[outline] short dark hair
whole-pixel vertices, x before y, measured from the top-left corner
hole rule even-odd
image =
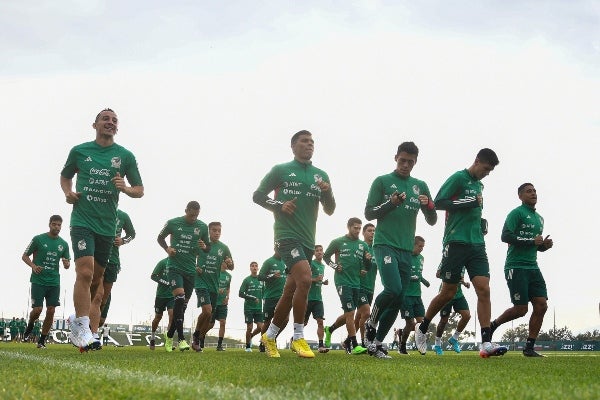
[[[59,215],[52,215],[49,220],[49,224],[50,223],[57,221],[62,223],[63,221],[62,217]]]
[[[423,237],[419,236],[415,236],[415,243],[420,242],[421,242],[425,243],[425,239]]]
[[[100,111],[97,115],[95,119],[95,122],[97,122],[99,117],[102,113],[106,111],[111,112],[116,114],[116,112],[110,108],[104,108],[104,109]]]
[[[186,209],[187,210],[200,210],[200,206],[199,202],[195,201],[191,201],[187,204]]]
[[[482,148],[477,154],[476,158],[481,162],[486,163],[492,166],[495,166],[499,164],[499,160],[495,152],[492,150],[488,148]]]
[[[362,226],[362,222],[359,218],[355,217],[351,217],[348,221],[347,223],[347,227],[350,228],[352,225],[357,224],[361,224]]]
[[[371,223],[368,223],[364,225],[362,229],[363,233],[369,228],[371,227],[375,228],[375,225]]]
[[[300,136],[304,135],[308,135],[310,136],[312,135],[310,131],[306,130],[300,130],[293,135],[291,139],[291,145],[295,145],[293,144],[298,140]]]
[[[214,226],[221,226],[221,223],[217,221],[213,221],[215,222],[210,222],[208,225],[209,229],[213,227]]]
[[[397,154],[396,155],[400,154],[401,152],[405,152],[409,154],[413,154],[418,156],[419,152],[419,150],[415,143],[411,141],[412,142],[404,142],[399,145],[397,150]]]
[[[535,186],[531,183],[525,183],[521,184],[518,188],[518,194],[520,195],[522,191],[523,191],[525,187],[530,186]]]
[[[318,247],[319,248],[323,249],[323,246],[319,244],[316,244],[315,247],[315,251]]]

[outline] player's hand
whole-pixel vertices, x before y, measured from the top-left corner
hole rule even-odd
[[[197,265],[195,269],[198,275],[201,275],[203,272],[202,268],[198,266]]]
[[[544,239],[543,236],[539,235],[538,235],[534,237],[534,244],[537,246],[539,246],[543,244],[544,243]]]
[[[81,196],[81,192],[73,192],[71,191],[65,195],[66,199],[66,202],[69,204],[74,204],[78,202]]]
[[[33,273],[38,274],[40,274],[42,270],[42,267],[39,266],[34,264],[32,268]]]
[[[365,258],[370,261],[372,258],[372,257],[371,253],[367,252],[366,251]]]
[[[206,243],[203,240],[199,239],[198,242],[198,246],[203,250],[205,250],[207,247]]]
[[[549,249],[553,247],[553,241],[549,236],[551,235],[548,235],[543,241],[543,246],[547,249]]]
[[[118,173],[117,171],[115,175],[111,180],[117,189],[118,190],[122,192],[125,192],[126,186],[125,180],[122,176],[121,178],[119,171]]]
[[[406,198],[406,193],[404,192],[400,193],[397,191],[396,191],[392,194],[391,199],[392,204],[396,205],[397,206],[403,202]]]
[[[280,278],[281,276],[281,272],[279,271],[277,271],[273,273],[273,277],[276,278]]]
[[[257,297],[255,300],[256,305],[257,304],[259,303],[259,299]]]
[[[477,196],[477,200],[480,207],[482,207],[483,203],[483,199],[481,194],[478,194]]]
[[[319,179],[317,183],[322,192],[326,192],[330,190],[331,189],[331,185],[327,182],[322,179]]]
[[[418,199],[420,203],[420,204],[424,206],[429,204],[429,197],[425,195],[420,195],[419,194]]]
[[[365,276],[367,274],[367,270],[363,269],[360,270],[360,275],[363,276]]]
[[[174,255],[178,252],[173,247],[169,246],[166,249],[166,251],[169,257],[175,256]]]
[[[471,283],[469,282],[463,282],[463,284],[468,290],[471,286]]]
[[[122,243],[124,243],[122,238],[120,237],[115,237],[115,239],[113,243],[113,244],[118,247],[122,245],[124,244]]]
[[[342,272],[343,270],[343,268],[341,264],[338,264],[336,270],[338,272]]]
[[[292,198],[294,199],[284,202],[282,206],[281,211],[289,215],[293,215],[297,206],[296,207],[296,203],[297,197]]]
[[[64,269],[69,269],[70,265],[70,260],[68,259],[63,258],[62,261]]]
[[[328,285],[329,282],[328,279],[326,279],[322,281],[323,286],[324,285]]]

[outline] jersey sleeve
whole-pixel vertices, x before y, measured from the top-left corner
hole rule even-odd
[[[278,188],[281,184],[277,165],[270,170],[270,171],[261,181],[258,188],[256,190],[253,195],[253,201],[257,204],[270,211],[275,212],[280,212],[284,202],[279,201],[274,198],[269,197],[269,194]]]
[[[390,200],[385,198],[383,185],[380,176],[373,181],[369,191],[364,213],[367,220],[380,219],[396,207]]]
[[[461,178],[458,174],[454,174],[444,182],[435,198],[435,205],[437,209],[449,211],[466,208],[474,208],[480,206],[476,196],[468,196],[458,197],[461,186]]]

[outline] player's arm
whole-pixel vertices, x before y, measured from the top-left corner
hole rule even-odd
[[[270,266],[270,262],[265,261],[262,265],[260,270],[259,271],[257,278],[260,281],[265,281],[274,279],[274,274],[268,274]]]
[[[339,266],[333,261],[332,261],[331,257],[335,254],[337,260],[339,250],[337,244],[337,240],[333,240],[329,245],[325,251],[323,255],[323,259],[327,265],[337,271],[339,270]]]
[[[269,173],[262,179],[257,190],[253,194],[253,202],[274,213],[278,213],[281,212],[284,202],[269,197],[269,193],[273,192],[280,184],[276,167],[273,167]]]
[[[128,196],[132,198],[139,198],[143,197],[144,193],[144,188],[140,174],[137,166],[137,162],[132,154],[132,158],[129,163],[128,162],[129,167],[124,174],[131,186],[127,186],[125,183],[125,179],[117,172],[116,176],[112,178],[113,181],[118,190],[119,190]]]
[[[384,189],[380,179],[376,178],[373,182],[370,189],[367,200],[364,213],[366,219],[370,221],[370,220],[382,218],[388,213],[396,208],[400,203],[400,199],[396,200],[392,199],[396,194],[392,195],[390,198],[386,199],[384,193]],[[394,202],[397,201],[397,204]]]
[[[246,293],[247,287],[247,282],[245,279],[244,281],[240,287],[238,295],[242,298],[246,300],[256,301],[258,300],[257,297]]]
[[[422,193],[418,198],[420,203],[420,207],[425,217],[426,222],[431,226],[435,225],[437,221],[437,212],[435,208],[435,204],[433,201],[427,185],[423,182],[424,187]]]
[[[38,274],[42,271],[42,267],[36,265],[31,259],[29,255],[33,253],[26,254],[28,253],[23,253],[22,258],[23,262],[29,266],[32,269],[33,273]]]
[[[442,186],[436,196],[434,201],[435,207],[439,210],[453,211],[456,210],[481,207],[477,196],[467,196],[459,197],[457,193],[460,193],[460,181],[453,176],[448,179]]]
[[[122,237],[122,244],[127,244],[133,240],[136,236],[136,232],[131,221],[131,220],[127,214],[127,218],[125,220],[123,227],[123,231],[125,232],[125,236]]]
[[[521,220],[518,214],[518,212],[513,210],[508,216],[503,226],[501,237],[502,242],[508,243],[510,245],[518,246],[522,247],[529,246],[536,246],[535,238],[519,236],[518,232],[518,228],[521,223]]]
[[[321,189],[321,194],[320,199],[321,205],[322,203],[323,210],[327,215],[331,215],[334,213],[336,206],[335,198],[334,198],[330,183],[326,180],[321,180],[318,184]]]

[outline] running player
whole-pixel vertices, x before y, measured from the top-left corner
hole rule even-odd
[[[246,352],[252,352],[251,343],[252,338],[261,332],[263,324],[264,318],[262,311],[262,302],[264,290],[264,283],[258,279],[258,263],[254,261],[250,263],[250,270],[251,274],[244,279],[239,290],[239,297],[245,299],[244,304],[244,312],[246,327]],[[256,328],[252,330],[254,322],[256,324]]]

